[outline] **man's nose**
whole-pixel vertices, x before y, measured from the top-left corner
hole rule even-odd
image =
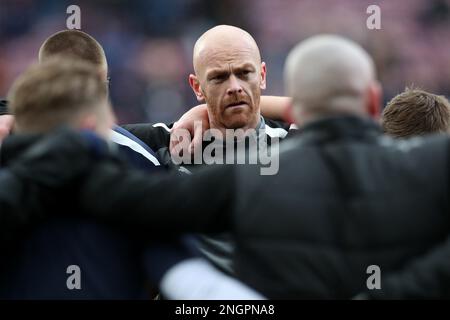
[[[242,93],[242,87],[240,84],[239,80],[233,75],[231,75],[229,79],[229,86],[227,90],[227,94],[229,95],[233,95],[239,93],[239,94]]]

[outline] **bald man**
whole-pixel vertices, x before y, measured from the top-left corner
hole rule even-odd
[[[198,101],[206,103],[207,112],[205,121],[209,127],[219,133],[211,139],[206,139],[207,135],[202,135],[201,144],[197,151],[200,156],[200,161],[194,161],[199,158],[184,157],[188,152],[185,145],[178,149],[179,154],[174,158],[169,151],[169,143],[176,131],[167,130],[164,135],[156,134],[149,124],[137,125],[127,125],[123,127],[159,152],[158,155],[164,165],[175,168],[175,163],[185,171],[194,172],[204,164],[209,163],[205,154],[207,148],[213,146],[224,151],[215,153],[224,156],[213,163],[225,163],[229,164],[227,156],[232,154],[233,163],[237,163],[238,159],[249,159],[249,150],[252,143],[255,148],[257,143],[262,142],[269,147],[288,135],[289,125],[262,118],[260,111],[261,92],[266,88],[266,64],[261,59],[261,55],[257,43],[249,33],[242,29],[227,25],[219,25],[205,32],[195,43],[193,53],[193,66],[195,74],[189,74],[189,83]],[[233,248],[231,241],[225,234],[214,238],[202,237],[200,247],[207,258],[222,270],[230,274],[234,272],[230,258]],[[243,136],[239,136],[240,130],[245,131],[244,135],[251,136],[248,148],[240,148],[239,143],[231,144],[232,150],[226,148],[226,141],[232,139],[243,140]],[[271,162],[270,167],[276,167]]]
[[[226,130],[254,130],[266,135],[270,142],[273,138],[281,139],[287,136],[289,125],[263,118],[260,111],[261,93],[266,87],[266,64],[261,59],[260,51],[253,37],[246,31],[236,27],[227,25],[219,25],[205,32],[195,43],[193,53],[193,66],[195,74],[189,74],[189,83],[198,101],[205,104],[199,114],[191,118],[190,124],[194,125],[194,120],[203,120],[208,128],[215,129],[222,133],[222,138],[226,140]],[[146,124],[141,125],[126,125],[125,128],[158,151],[159,155],[165,165],[174,165],[168,148],[171,134],[173,139],[174,132],[168,129],[165,136],[149,131],[150,126]],[[192,171],[194,163],[188,158],[185,162],[181,161],[181,165]],[[268,104],[278,98],[264,97],[264,104]],[[201,136],[200,140],[203,144],[201,149],[205,148],[210,141],[201,141]],[[180,154],[187,150],[177,149]],[[203,114],[204,107],[208,111]],[[282,101],[275,100],[281,105]],[[202,158],[201,165],[205,162]],[[175,129],[180,127],[175,125]]]
[[[206,101],[211,129],[215,128],[220,130],[240,128],[244,129],[255,128],[261,122],[259,105],[261,92],[266,86],[266,64],[262,62],[258,46],[250,34],[241,29],[230,26],[217,26],[204,33],[197,41],[194,47],[193,62],[195,73],[189,76],[189,82],[199,102]]]

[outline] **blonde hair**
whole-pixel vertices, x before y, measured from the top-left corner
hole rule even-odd
[[[103,79],[97,67],[85,61],[71,59],[56,56],[43,63],[32,66],[16,79],[8,94],[11,113],[15,115],[16,129],[23,132],[31,132],[40,133],[47,132],[61,125],[73,125],[84,114],[101,112],[101,105],[107,104],[107,85]]]

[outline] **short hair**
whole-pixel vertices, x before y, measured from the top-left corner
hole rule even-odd
[[[8,99],[10,103],[10,110],[15,117],[15,125],[18,130],[29,133],[44,133],[64,125],[73,125],[83,115],[91,112],[95,113],[101,110],[99,106],[107,102],[107,85],[101,76],[101,72],[90,63],[85,61],[55,57],[43,63],[33,65],[17,78],[13,84],[8,94]]]
[[[101,45],[91,36],[79,30],[66,30],[55,33],[46,39],[40,48],[39,53],[39,61],[44,62],[55,55],[63,55],[89,62],[96,66],[101,67],[107,64],[105,53]]]
[[[397,95],[389,102],[383,111],[381,122],[384,132],[396,138],[402,138],[427,134],[448,132],[450,123],[450,102],[443,96],[439,96],[420,89],[411,88],[406,88],[404,92]]]

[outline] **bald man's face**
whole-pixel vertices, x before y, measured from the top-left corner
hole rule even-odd
[[[245,128],[254,128],[260,121],[260,111],[259,106],[261,91],[265,86],[266,69],[265,64],[261,63],[257,46],[243,41],[232,45],[224,43],[203,49],[198,55],[195,63],[196,75],[190,75],[190,83],[199,101],[206,101],[210,118],[211,127],[228,129]]]

